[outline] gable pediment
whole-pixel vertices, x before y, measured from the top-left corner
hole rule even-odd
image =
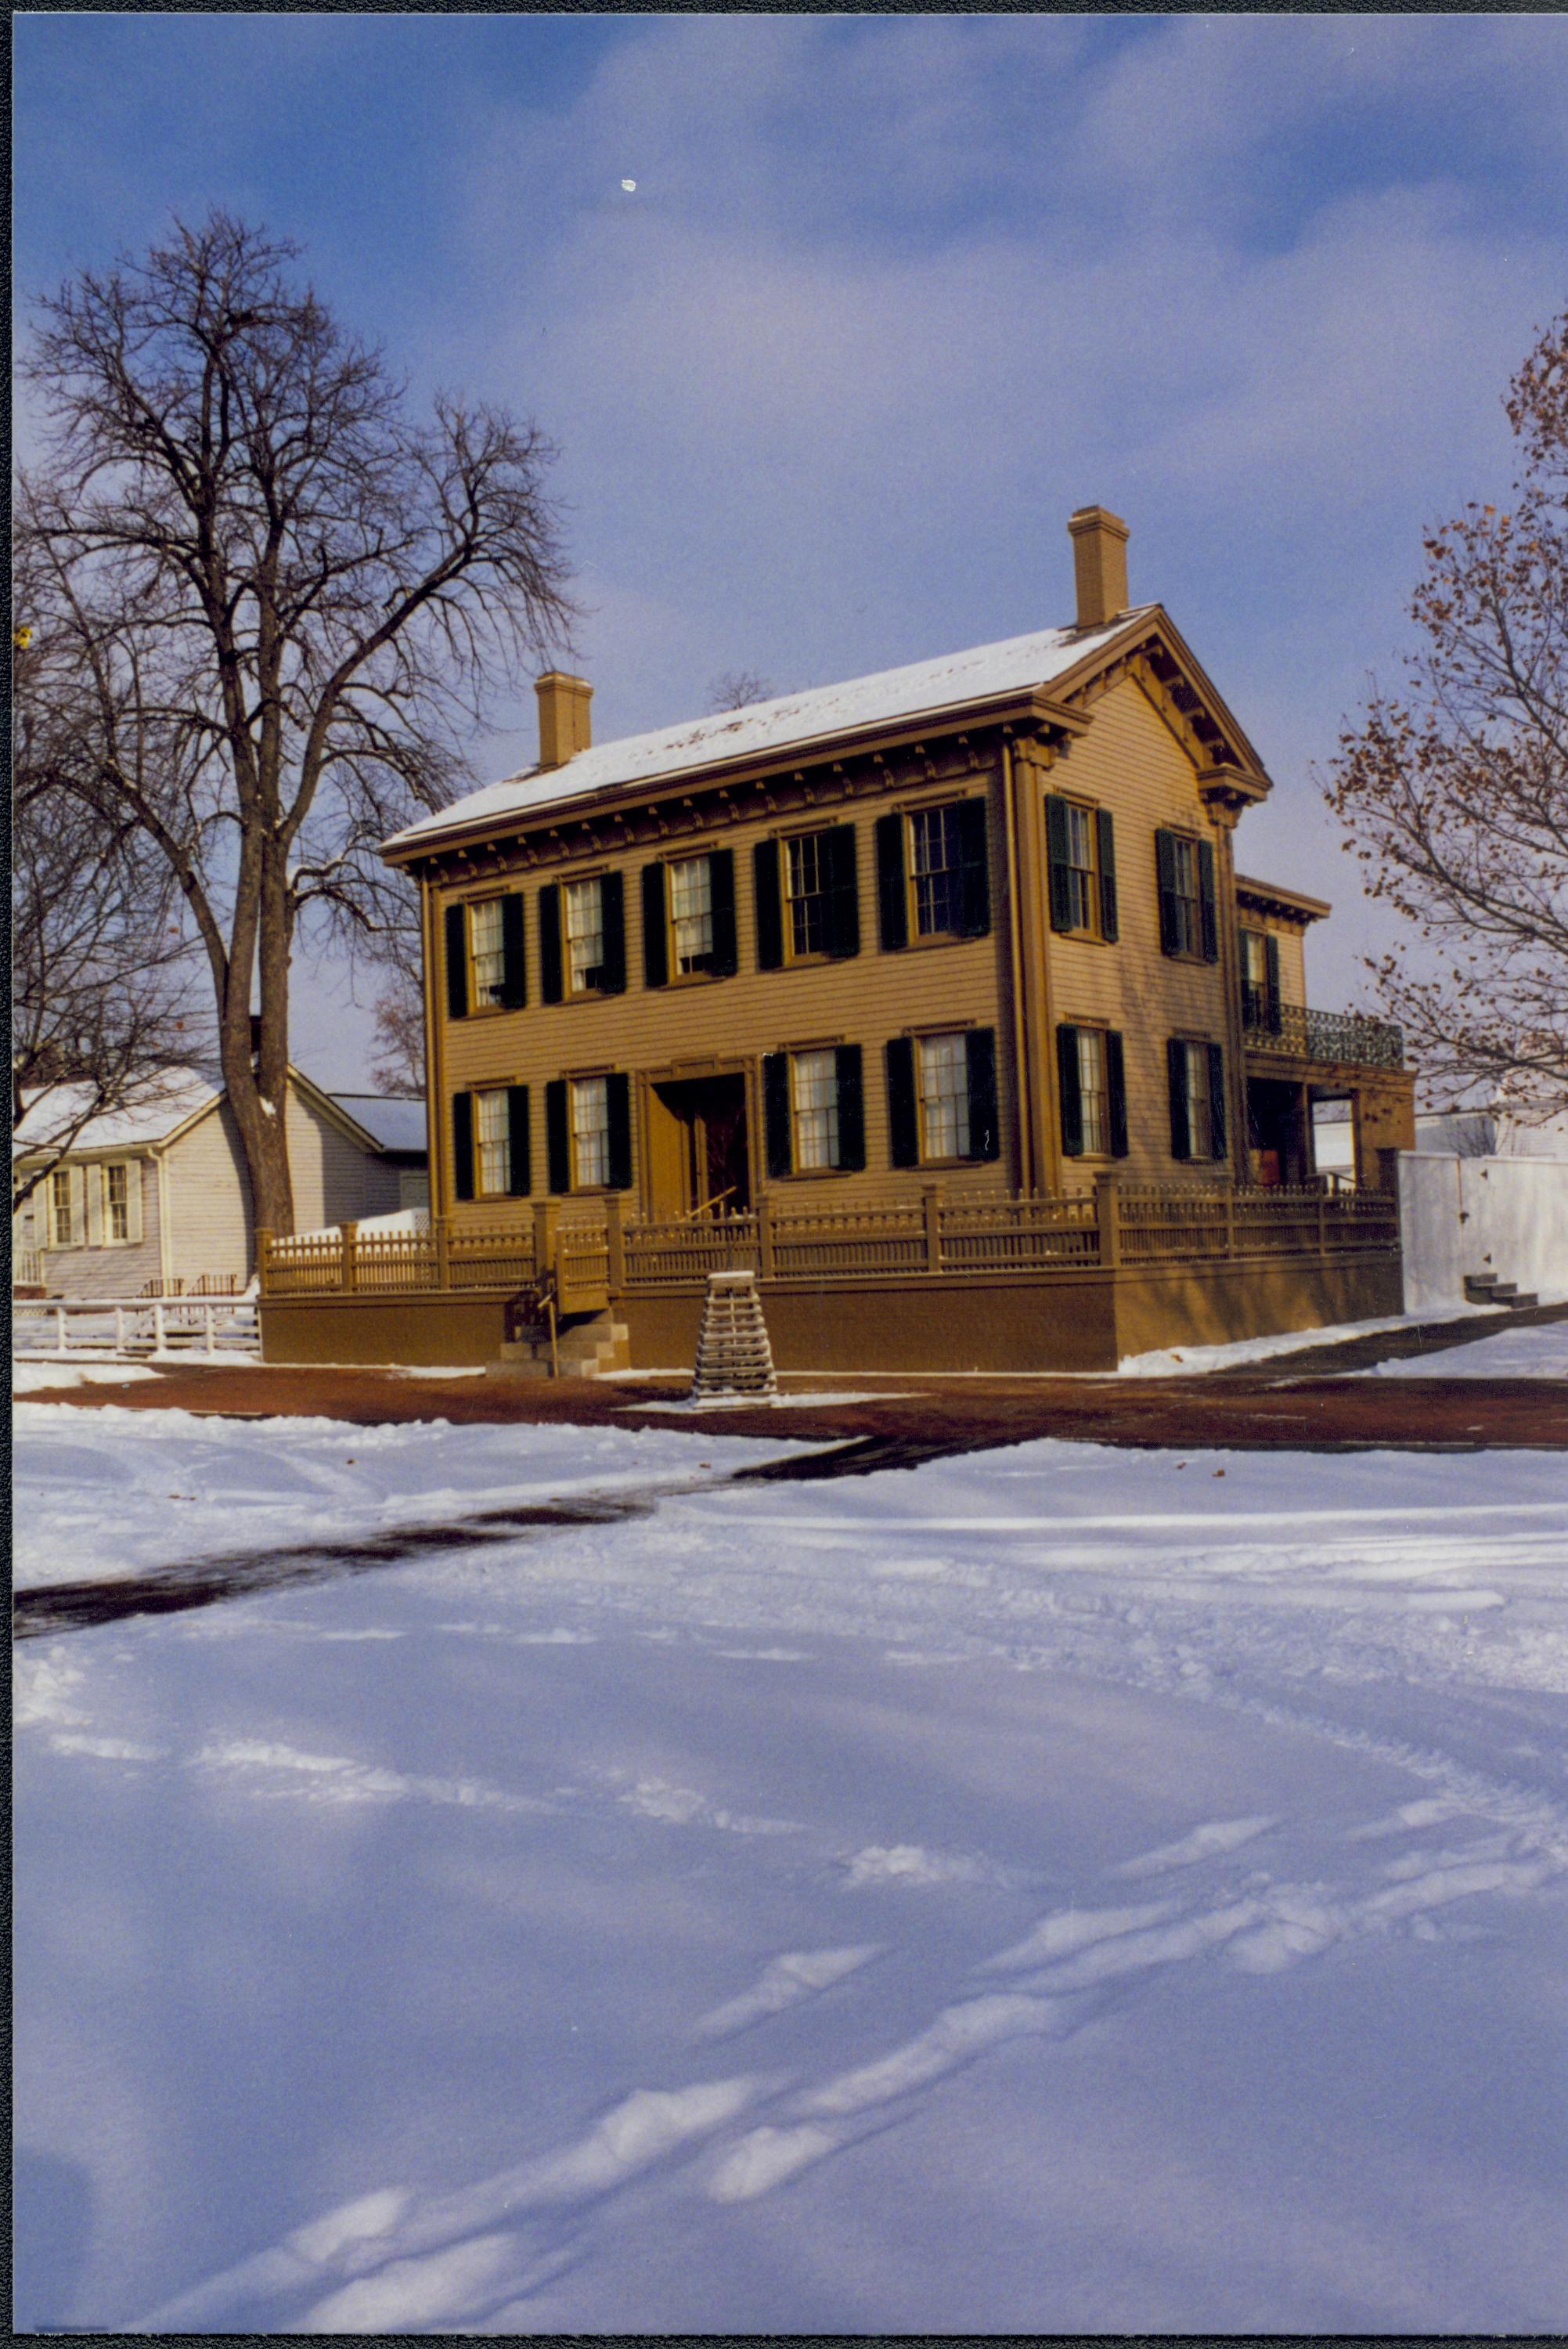
[[[1264,798],[1273,786],[1258,754],[1232,711],[1161,607],[1151,609],[1145,626],[1129,634],[1079,675],[1067,677],[1056,689],[1065,706],[1088,713],[1101,696],[1122,681],[1134,684],[1193,764],[1204,794],[1239,806]]]

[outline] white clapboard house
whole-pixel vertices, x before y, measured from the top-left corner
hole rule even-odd
[[[91,1119],[13,1218],[13,1285],[65,1299],[227,1293],[243,1289],[255,1270],[254,1231],[250,1185],[235,1123],[222,1090],[193,1071],[175,1071],[139,1106]],[[355,1093],[330,1094],[291,1067],[285,1120],[298,1228],[307,1229],[422,1206],[428,1200],[424,1101]],[[49,1131],[58,1132],[63,1101],[59,1090],[26,1107],[14,1135],[14,1167],[18,1174],[37,1164]]]

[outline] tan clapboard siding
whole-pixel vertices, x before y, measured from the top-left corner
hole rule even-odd
[[[297,1230],[317,1229],[397,1208],[399,1204],[397,1173],[378,1155],[366,1151],[291,1086],[286,1108],[286,1130]]]
[[[1188,828],[1202,837],[1215,838],[1198,795],[1193,764],[1135,681],[1127,678],[1093,703],[1091,725],[1053,767],[1046,788],[1110,809],[1114,819],[1119,937],[1114,946],[1048,933],[1050,1023],[1104,1023],[1123,1034],[1128,1098],[1130,1154],[1121,1165],[1130,1177],[1167,1175],[1177,1170],[1171,1155],[1166,1041],[1172,1034],[1227,1043],[1226,967],[1169,957],[1161,951],[1155,836],[1158,828]],[[1078,1181],[1096,1161],[1067,1162],[1079,1169]],[[1219,922],[1228,919],[1222,888]],[[1055,1098],[1055,1065],[1046,1074]]]
[[[624,996],[540,1003],[538,887],[559,874],[537,867],[518,878],[526,896],[529,1009],[449,1019],[443,971],[433,974],[445,1092],[438,1140],[451,1197],[451,1096],[458,1090],[518,1083],[531,1087],[533,1195],[546,1196],[544,1084],[556,1076],[622,1070],[635,1077],[705,1061],[747,1070],[752,1082],[750,1127],[753,1189],[766,1180],[757,1072],[763,1053],[817,1044],[860,1043],[863,1052],[867,1165],[864,1174],[791,1178],[769,1187],[792,1206],[858,1205],[913,1193],[932,1179],[965,1191],[1010,1190],[1011,1074],[1008,1036],[1004,851],[997,777],[979,772],[952,782],[822,806],[783,820],[739,822],[670,838],[664,854],[673,858],[727,847],[735,853],[738,967],[735,977],[645,987],[640,876],[654,847],[559,869],[562,876],[620,869],[624,887],[628,986]],[[873,820],[887,808],[984,793],[988,800],[992,933],[982,939],[920,944],[886,955],[879,947]],[[995,1026],[1003,1155],[997,1162],[935,1171],[891,1169],[882,1056],[886,1040],[914,1030]],[[849,822],[856,826],[861,952],[843,961],[757,970],[752,848],[760,838]],[[447,903],[496,893],[495,882],[438,893],[437,938]],[[493,1222],[509,1206],[491,1200],[456,1206],[457,1215]],[[634,1087],[634,1194],[640,1195],[644,1141]]]
[[[116,1299],[136,1296],[145,1285],[160,1278],[159,1204],[155,1164],[150,1161],[116,1158],[113,1163],[128,1164],[129,1181],[141,1183],[142,1237],[139,1242],[77,1247],[63,1250],[48,1248],[43,1258],[45,1282],[50,1292],[69,1299]],[[34,1196],[35,1229],[46,1237],[49,1226],[46,1205],[48,1179]],[[84,1177],[81,1188],[100,1183],[102,1161],[92,1161],[76,1170]]]
[[[206,1274],[234,1274],[248,1278],[253,1268],[253,1219],[250,1185],[236,1123],[227,1100],[222,1100],[173,1143],[166,1153],[172,1278],[190,1283]]]

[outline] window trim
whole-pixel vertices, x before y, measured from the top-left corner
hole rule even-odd
[[[597,999],[611,991],[601,983],[608,962],[604,951],[609,934],[605,919],[603,884],[608,867],[572,876],[558,883],[560,892],[559,905],[562,999],[566,1002]],[[601,955],[600,962],[593,967],[599,975],[599,983],[576,985],[572,962],[573,941],[570,924],[570,892],[591,885],[598,887],[600,898],[598,918]]]
[[[831,934],[831,893],[822,864],[819,864],[820,887],[813,894],[822,907],[821,922],[824,943],[820,947],[800,950],[794,946],[793,898],[789,887],[791,846],[810,839],[823,842],[835,826],[826,822],[781,833],[777,836],[779,857],[779,893],[783,967],[823,965],[834,959],[826,942]]]
[[[713,966],[719,952],[715,915],[714,868],[717,851],[700,848],[688,854],[671,854],[658,860],[662,867],[666,977],[661,984],[672,988],[710,984],[723,975]],[[708,922],[712,942],[708,950],[708,968],[683,972],[679,968],[675,905],[674,874],[676,865],[701,862],[708,867]]]

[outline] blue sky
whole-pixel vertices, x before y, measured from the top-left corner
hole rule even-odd
[[[1505,495],[1512,450],[1499,401],[1508,376],[1568,293],[1568,26],[1556,16],[1057,17],[77,16],[15,20],[15,277],[23,296],[216,202],[298,239],[318,290],[427,389],[446,385],[531,412],[555,438],[586,620],[577,665],[593,680],[598,740],[699,710],[719,672],[746,667],[782,688],[820,683],[1069,618],[1068,512],[1099,499],[1128,518],[1133,595],[1164,600],[1265,756],[1277,790],[1239,835],[1240,864],[1335,898],[1337,918],[1308,943],[1313,999],[1351,1001],[1375,928],[1311,780],[1373,674],[1393,680],[1424,525],[1464,500]],[[295,1058],[331,1083],[360,1079],[366,1030],[331,971],[299,995]],[[532,758],[532,709],[505,711],[473,757],[481,781]]]

